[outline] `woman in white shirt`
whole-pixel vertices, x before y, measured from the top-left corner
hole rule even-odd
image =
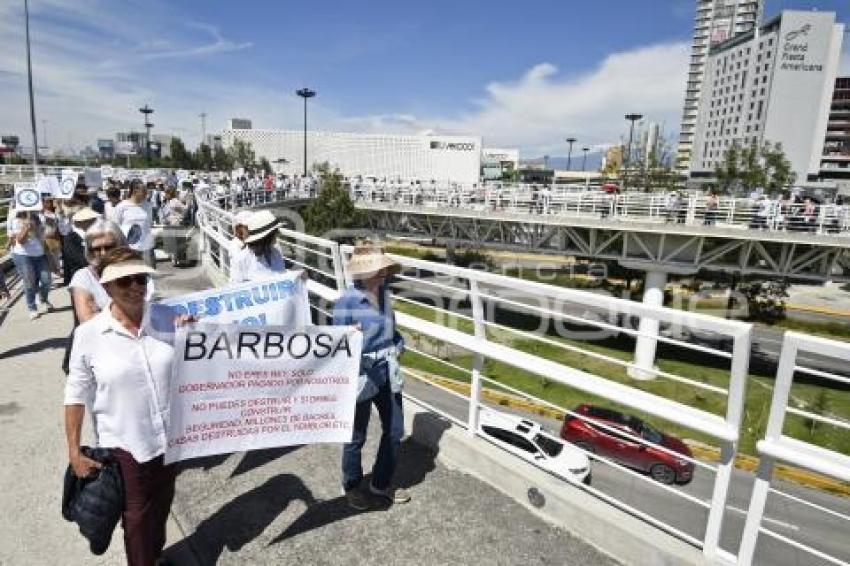
[[[231,263],[230,281],[236,283],[264,279],[276,274],[285,272],[286,266],[282,253],[276,244],[277,233],[280,226],[279,220],[269,211],[265,210],[254,213],[247,221],[247,236],[243,239],[246,247],[243,252],[233,256]]]
[[[174,346],[151,330],[151,316],[156,306],[146,302],[147,282],[155,271],[144,264],[139,254],[126,247],[113,249],[100,262],[103,269],[100,281],[111,300],[107,308],[78,327],[72,351],[70,369],[65,389],[65,425],[70,464],[77,477],[87,477],[102,465],[81,453],[81,429],[87,405],[92,412],[97,446],[109,449],[110,457],[119,463],[124,485],[125,503],[122,520],[127,564],[149,566],[158,562],[165,542],[165,526],[174,494],[175,472],[173,466],[164,466],[163,457],[166,446],[166,428],[169,410],[168,395]]]
[[[88,321],[104,309],[110,301],[109,296],[99,281],[99,265],[101,258],[114,249],[118,247],[127,245],[126,240],[119,226],[113,222],[102,218],[97,220],[85,232],[86,256],[89,262],[88,266],[77,271],[74,275],[69,285],[71,293],[75,318],[80,324]]]
[[[7,232],[12,244],[11,250],[13,261],[21,278],[30,319],[34,321],[38,316],[38,310],[36,300],[37,293],[44,313],[54,308],[48,299],[51,284],[51,280],[48,262],[43,241],[43,227],[37,212],[19,211],[9,218],[7,224]]]

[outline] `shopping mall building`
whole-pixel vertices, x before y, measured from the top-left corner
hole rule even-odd
[[[307,131],[307,166],[326,162],[346,176],[360,175],[381,178],[394,178],[476,183],[480,177],[482,148],[480,137],[467,136],[415,135],[394,135]],[[222,142],[225,147],[230,146],[237,139],[250,143],[258,158],[266,157],[276,172],[292,175],[301,174],[304,169],[304,132],[295,130],[229,129],[221,133]]]

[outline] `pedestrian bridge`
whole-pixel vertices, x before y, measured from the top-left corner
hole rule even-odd
[[[850,345],[796,333],[787,333],[772,382],[756,384],[749,371],[752,327],[748,324],[393,255],[404,266],[393,296],[398,321],[408,338],[406,401],[408,433],[398,481],[413,491],[414,503],[368,514],[351,514],[338,491],[338,446],[308,446],[230,455],[188,463],[180,476],[169,536],[169,553],[195,563],[279,563],[291,560],[333,564],[387,562],[447,563],[690,564],[841,564],[850,561],[846,533],[850,507],[846,498],[792,484],[777,470],[780,463],[839,487],[850,481],[850,457],[844,452],[808,443],[790,423],[798,417],[847,435],[849,415],[797,402],[799,382],[831,390],[850,384],[846,374],[820,369],[813,360],[850,361]],[[4,495],[7,511],[1,562],[42,563],[61,555],[86,564],[84,545],[69,525],[60,522],[56,495],[64,451],[59,412],[62,382],[58,368],[71,317],[63,290],[52,291],[61,310],[29,323],[19,298],[0,317],[0,378],[9,400],[0,404],[0,422],[6,429],[10,464],[2,471],[5,486],[26,476],[33,487]],[[635,414],[691,443],[693,456],[678,455],[696,467],[694,480],[686,485],[661,484],[604,454],[592,454],[593,483],[588,486],[558,478],[498,448],[479,433],[478,418],[482,407],[521,413],[557,434],[560,414],[583,419],[605,431],[606,425],[571,411],[578,402],[590,402]],[[232,212],[207,199],[200,204],[194,268],[163,270],[158,293],[171,296],[224,283],[228,273]],[[316,323],[326,322],[334,300],[350,280],[344,266],[350,247],[296,231],[282,230],[280,243],[291,262],[310,273],[309,290]],[[659,344],[658,365],[637,368],[655,378],[647,381],[629,378],[631,348],[641,339]],[[758,425],[758,474],[738,470],[734,463],[746,428]],[[686,337],[688,328],[723,336],[722,346],[695,343]],[[619,431],[622,443],[671,451],[644,438]],[[767,386],[766,406],[748,406],[747,390]],[[669,332],[647,333],[637,321],[651,320]],[[120,545],[114,542],[109,559],[120,564]],[[54,535],[30,543],[32,532],[49,532]],[[506,316],[520,308],[528,317]],[[709,373],[692,374],[695,367],[712,369]],[[751,420],[758,409],[763,420]]]

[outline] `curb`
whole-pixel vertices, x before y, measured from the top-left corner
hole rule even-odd
[[[784,464],[777,463],[774,468],[774,478],[780,479],[845,497],[850,497],[850,482],[845,482],[813,472]],[[482,397],[501,406],[521,409],[534,414],[563,421],[564,412],[555,410],[550,407],[510,394],[482,387],[481,393]],[[711,462],[720,462],[720,450],[695,440],[683,439],[696,458]],[[417,369],[416,372],[443,387],[468,396],[470,392],[470,384],[421,371]],[[754,472],[758,469],[760,458],[744,454],[735,454],[735,467],[744,471]]]
[[[850,317],[850,311],[837,310],[824,307],[820,307],[798,304],[790,304],[790,303],[785,306],[788,309],[826,315],[842,317]]]

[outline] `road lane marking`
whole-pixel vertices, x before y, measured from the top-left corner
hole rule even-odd
[[[769,522],[781,527],[791,530],[795,531],[799,531],[800,529],[798,526],[782,521],[775,519],[773,519],[763,515],[762,520],[764,522]],[[745,516],[749,513],[747,511],[731,505],[727,505],[727,509],[732,510]]]

